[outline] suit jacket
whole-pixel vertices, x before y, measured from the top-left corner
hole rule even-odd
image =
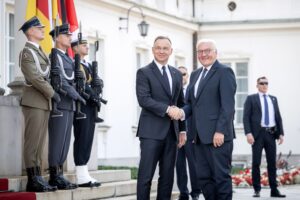
[[[224,141],[230,141],[235,137],[233,123],[235,108],[235,101],[236,83],[235,76],[232,69],[220,63],[216,60],[199,86],[198,92],[196,98],[194,95],[195,85],[203,68],[200,68],[192,72],[190,79],[190,84],[189,86],[190,90],[187,104],[184,108],[186,118],[192,115],[191,126],[191,130],[193,135],[199,134],[198,135],[202,143],[207,144],[211,144],[213,141],[214,132],[220,132],[224,134]]]
[[[23,90],[21,101],[21,105],[46,110],[51,110],[51,98],[54,94],[54,90],[46,79],[49,77],[43,77],[43,75],[39,71],[35,62],[33,55],[29,49],[32,49],[37,57],[40,64],[42,70],[45,71],[49,65],[49,61],[43,50],[36,48],[33,44],[26,42],[25,47],[20,54],[20,67],[26,81],[26,85]]]
[[[154,61],[153,62],[137,71],[136,82],[136,93],[139,104],[142,108],[138,125],[137,136],[143,138],[148,138],[162,140],[167,136],[169,130],[172,122],[177,138],[179,131],[185,131],[185,122],[181,121],[171,120],[166,112],[169,105],[175,105],[179,107],[184,106],[184,99],[182,87],[182,76],[180,72],[176,68],[169,66],[169,68],[172,78],[172,94],[169,93],[170,89],[164,84],[163,77],[160,71]]]
[[[61,96],[60,94],[61,100],[58,105],[58,109],[68,110],[72,110],[75,111],[75,103],[74,101],[78,99],[79,95],[75,89],[75,87],[74,80],[67,80],[61,73],[62,81],[62,89],[66,91],[67,93],[67,95],[65,97],[62,93]],[[62,52],[58,50],[57,49],[57,53],[62,59],[62,67],[64,70],[66,75],[70,77],[71,77],[73,73],[75,68],[73,60]],[[60,62],[58,61],[57,62],[60,66]]]
[[[258,94],[253,94],[248,96],[244,104],[244,110],[243,121],[245,134],[250,133],[252,133],[255,139],[257,137],[259,133],[261,128],[262,108],[261,106],[259,94],[257,93]],[[276,128],[275,135],[277,139],[280,135],[284,135],[283,129],[282,120],[278,104],[277,99],[275,96],[269,95],[274,107],[275,117]]]

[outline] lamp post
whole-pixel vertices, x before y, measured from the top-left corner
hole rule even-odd
[[[122,17],[119,18],[120,21],[125,20],[127,21],[127,23],[126,27],[121,27],[120,25],[119,30],[126,29],[128,34],[129,24],[129,15],[132,9],[134,8],[138,8],[140,11],[142,18],[142,19],[141,23],[138,24],[139,32],[140,30],[140,35],[143,37],[147,36],[149,25],[144,19],[145,17],[145,15],[144,15],[141,7],[135,4],[136,5],[131,6],[128,10],[127,12],[127,16],[126,18]]]

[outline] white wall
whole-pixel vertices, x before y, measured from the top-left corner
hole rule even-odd
[[[299,18],[300,14],[300,0],[238,0],[234,0],[237,6],[234,12],[230,12],[227,6],[230,1],[226,0],[196,0],[196,6],[197,10],[196,14],[197,18],[203,21],[232,21],[241,20],[274,19]]]

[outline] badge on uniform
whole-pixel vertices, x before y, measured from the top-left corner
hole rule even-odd
[[[23,53],[22,59],[23,58],[27,58],[28,57],[27,53]]]

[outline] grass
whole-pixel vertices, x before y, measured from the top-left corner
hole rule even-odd
[[[138,169],[137,167],[133,167],[121,166],[98,166],[98,170],[125,170],[123,169],[130,170],[131,172],[131,179],[137,179]]]

